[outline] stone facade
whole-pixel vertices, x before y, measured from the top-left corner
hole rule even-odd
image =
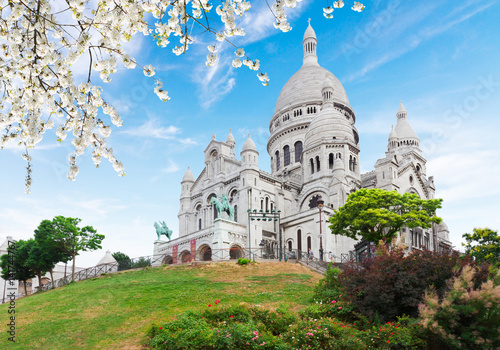
[[[179,214],[179,237],[169,242],[155,241],[154,254],[167,254],[166,262],[180,262],[239,257],[246,248],[264,248],[273,251],[279,246],[280,225],[283,249],[297,253],[311,249],[317,258],[322,244],[326,260],[328,251],[339,258],[353,250],[357,240],[330,234],[326,218],[345,203],[348,195],[361,187],[412,192],[426,199],[434,198],[435,190],[433,176],[426,176],[426,161],[419,147],[419,140],[409,123],[402,102],[396,115],[397,123],[390,133],[385,157],[378,160],[373,171],[361,175],[359,167],[360,156],[359,135],[355,126],[356,117],[341,83],[331,72],[319,66],[316,52],[317,40],[313,28],[309,24],[303,39],[304,55],[302,68],[292,76],[282,89],[269,125],[270,135],[266,148],[271,159],[271,173],[259,169],[259,154],[249,134],[237,159],[235,149],[235,140],[230,130],[225,142],[216,140],[215,134],[205,150],[205,168],[196,179],[189,168],[182,179]],[[442,224],[429,230],[418,229],[400,233],[409,249],[427,247],[434,250],[450,248],[447,225]],[[225,194],[235,209],[235,222],[216,217],[217,213],[209,199]],[[248,210],[266,213],[280,210],[280,221],[249,221]],[[324,200],[321,217],[315,202],[319,195]]]

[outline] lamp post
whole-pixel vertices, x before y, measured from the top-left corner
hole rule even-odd
[[[280,214],[281,210],[270,210],[272,211],[260,209],[259,212],[256,208],[255,210],[247,209],[248,215],[249,239],[249,250],[251,255],[251,240],[250,236],[251,228],[251,221],[257,220],[258,221],[278,221],[278,226],[279,248],[279,261],[281,261],[282,255],[282,244],[280,222]]]
[[[321,214],[322,208],[324,204],[324,201],[323,201],[321,196],[319,196],[317,201],[317,205],[319,209],[319,218],[320,232],[319,236],[320,240],[320,246],[319,250],[320,260],[323,261],[323,253],[322,234],[322,221]]]

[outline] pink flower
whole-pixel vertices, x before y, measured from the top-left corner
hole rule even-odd
[[[254,335],[258,335],[259,334],[258,331],[254,331],[253,333]]]
[[[162,329],[162,327],[158,327],[161,329]]]
[[[334,300],[331,302],[333,304],[337,302]]]
[[[231,314],[230,318],[234,318],[233,314],[232,316]]]
[[[232,334],[228,334],[227,336],[226,334],[226,338],[230,336]]]
[[[338,310],[341,310],[342,308],[343,307],[338,307]]]
[[[208,304],[208,307],[211,307],[211,304]]]

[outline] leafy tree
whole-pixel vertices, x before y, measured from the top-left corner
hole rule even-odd
[[[361,189],[348,196],[346,203],[329,218],[331,224],[329,227],[333,234],[346,236],[355,239],[360,236],[366,240],[378,244],[381,240],[388,243],[394,238],[404,225],[410,228],[420,227],[425,228],[431,227],[432,223],[439,223],[443,220],[435,215],[436,210],[441,207],[442,199],[431,199],[427,200],[421,199],[415,194],[406,193],[402,195],[395,191],[388,191],[380,189]]]
[[[47,267],[47,271],[51,274],[52,287],[54,288],[53,270],[56,264],[60,262],[66,263],[73,257],[68,253],[62,250],[57,242],[53,239],[55,227],[50,220],[43,220],[34,232],[35,232],[35,240],[38,246],[43,253],[38,255],[41,255],[36,259],[43,261]]]
[[[8,253],[1,256],[1,260],[0,265],[2,270],[1,273],[1,277],[6,280],[12,277],[8,273],[14,271],[12,278],[16,280],[22,281],[24,284],[25,295],[27,295],[27,289],[26,284],[27,280],[32,278],[36,276],[36,275],[33,269],[25,265],[25,263],[29,257],[30,245],[28,241],[20,240],[14,243],[15,244],[8,247]],[[13,257],[12,260],[8,256]]]
[[[118,271],[120,271],[127,270],[131,268],[131,260],[129,256],[124,253],[120,252],[116,252],[112,254],[113,258],[118,262]]]
[[[242,26],[248,18],[244,17],[251,6],[250,1],[227,1],[213,9],[213,2],[209,0],[197,1],[118,0],[110,1],[59,1],[35,0],[31,1],[2,1],[0,7],[0,53],[3,57],[0,61],[0,129],[6,129],[0,137],[0,148],[14,140],[27,148],[22,157],[28,162],[25,191],[29,192],[31,184],[31,157],[27,150],[42,140],[44,133],[56,126],[53,115],[65,118],[56,131],[57,140],[62,142],[68,134],[73,135],[75,150],[70,156],[68,177],[73,180],[79,171],[76,160],[88,147],[93,148],[92,159],[97,166],[106,157],[120,175],[124,175],[124,165],[116,159],[106,142],[112,129],[103,114],[109,115],[111,123],[118,127],[122,125],[122,121],[116,109],[106,101],[101,86],[93,81],[93,72],[98,71],[102,82],[109,82],[119,59],[128,70],[140,66],[147,77],[154,77],[155,71],[151,65],[141,65],[127,53],[121,42],[130,40],[138,33],[151,36],[158,46],[165,48],[174,40],[176,45],[172,50],[175,55],[184,54],[197,39],[202,44],[208,41],[227,42],[236,48],[232,66],[237,68],[243,65],[258,72],[257,77],[267,86],[269,79],[266,73],[261,73],[259,60],[248,57],[243,48],[239,48],[230,41],[230,37],[246,35]],[[276,20],[273,26],[284,32],[292,30],[287,19],[287,10],[296,6],[298,0],[276,1],[270,10]],[[74,81],[73,66],[83,66],[82,57],[88,58],[88,77],[79,81]],[[207,66],[214,66],[217,61],[217,50],[224,50],[223,44],[208,45]],[[163,83],[155,78],[156,84],[154,91],[163,102],[170,99],[168,92],[162,89]],[[323,10],[326,18],[333,18],[333,7],[329,6]],[[360,12],[365,8],[360,2],[353,2],[352,10]],[[340,8],[344,7],[344,1],[336,1],[334,7]]]
[[[91,251],[102,248],[100,244],[105,237],[104,235],[100,235],[92,226],[86,226],[82,228],[78,227],[78,225],[82,219],[59,216],[56,216],[51,222],[51,228],[47,232],[46,239],[53,241],[56,246],[66,255],[70,256],[73,262],[72,271],[72,279],[74,282],[75,276],[75,266],[76,256],[82,251]]]
[[[494,231],[488,228],[474,228],[472,234],[467,233],[463,234],[463,238],[466,240],[466,244],[462,243],[462,244],[466,249],[466,253],[472,256],[479,261],[485,261],[496,266],[500,266],[500,236],[498,235],[498,231]]]
[[[137,261],[133,262],[132,263],[131,268],[138,268],[150,266],[150,259],[148,258],[140,257]]]

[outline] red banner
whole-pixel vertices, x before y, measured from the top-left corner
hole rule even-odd
[[[192,239],[191,242],[191,261],[195,261],[196,253],[196,239]]]
[[[177,258],[178,246],[176,245],[172,247],[172,254],[173,264],[177,264]]]

